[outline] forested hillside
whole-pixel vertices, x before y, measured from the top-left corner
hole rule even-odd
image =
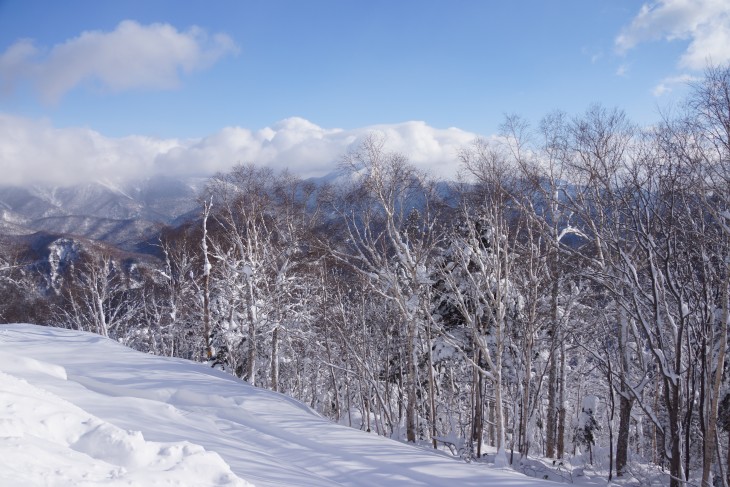
[[[444,182],[418,171],[404,154],[389,152],[387,140],[374,133],[343,158],[341,175],[327,183],[309,181],[249,164],[212,178],[199,196],[198,218],[160,233],[155,258],[144,259],[98,243],[69,239],[53,240],[39,250],[18,244],[5,246],[0,272],[0,312],[5,322],[34,322],[98,333],[145,352],[206,362],[254,385],[296,397],[332,420],[385,436],[447,448],[468,461],[481,458],[486,444],[497,448],[496,465],[518,464],[522,457],[539,456],[600,465],[608,477],[641,478],[662,471],[667,484],[730,479],[730,390],[725,369],[730,307],[730,68],[710,68],[682,106],[650,127],[637,127],[619,110],[594,105],[577,118],[555,111],[533,126],[515,115],[506,118],[500,138],[476,141],[458,154],[463,180]]]

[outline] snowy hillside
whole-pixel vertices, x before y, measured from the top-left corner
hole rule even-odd
[[[513,472],[490,469],[484,465],[466,464],[440,453],[414,447],[331,423],[305,406],[284,396],[252,387],[227,374],[188,361],[158,357],[135,352],[112,341],[87,333],[28,325],[3,325],[0,329],[0,455],[4,465],[0,472],[0,485],[87,485],[304,486],[507,486],[556,485],[534,480]]]

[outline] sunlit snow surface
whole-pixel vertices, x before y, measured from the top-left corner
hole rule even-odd
[[[92,334],[30,325],[1,325],[0,336],[0,485],[70,485],[313,486],[513,486],[550,485],[507,470],[499,471],[480,465],[466,464],[448,456],[330,423],[302,404],[284,396],[249,386],[229,375],[188,361],[144,355]]]

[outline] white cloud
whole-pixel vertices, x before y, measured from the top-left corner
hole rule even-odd
[[[168,24],[141,25],[133,20],[124,20],[112,32],[86,31],[77,37],[56,45],[49,49],[38,48],[30,39],[19,40],[0,54],[0,85],[7,91],[22,82],[29,82],[45,101],[54,102],[79,84],[90,82],[105,90],[117,92],[133,89],[169,89],[178,86],[180,73],[187,73],[210,66],[225,54],[237,52],[237,47],[231,38],[224,34],[217,34],[210,37],[200,28],[193,27],[183,33]]]
[[[595,64],[602,59],[604,54],[601,50],[596,50],[591,48],[587,46],[583,46],[581,50],[582,55],[589,57],[591,64]]]
[[[407,155],[412,163],[418,167],[438,177],[454,177],[458,169],[459,164],[457,160],[458,152],[476,139],[476,134],[456,128],[439,129],[428,126],[424,121],[412,121],[399,124],[389,125],[378,125],[359,130],[357,136],[361,137],[372,131],[378,132],[385,136],[387,149]]]
[[[259,130],[237,127],[227,127],[207,137],[192,140],[160,139],[142,136],[111,138],[86,128],[55,128],[49,121],[24,118],[0,113],[0,172],[4,184],[21,184],[39,182],[65,185],[89,180],[152,176],[156,173],[207,176],[219,171],[227,171],[237,163],[253,163],[278,169],[287,169],[304,177],[321,176],[334,170],[344,154],[355,147],[369,133],[378,132],[386,137],[387,150],[405,153],[414,165],[440,177],[453,177],[458,169],[457,153],[475,138],[476,134],[455,128],[438,129],[421,122],[380,125],[350,130],[322,128],[302,118],[293,117]]]
[[[665,83],[661,82],[659,84],[655,86],[652,90],[652,94],[656,97],[660,97],[667,93],[671,92],[671,88],[668,87]]]
[[[698,77],[693,76],[686,74],[675,76],[665,78],[652,89],[652,93],[656,98],[669,93],[678,85],[686,85],[693,82],[699,81]]]
[[[616,39],[615,43],[619,52],[625,52],[643,42],[661,40],[682,40],[689,41],[689,46],[678,61],[679,68],[698,70],[703,69],[708,63],[721,64],[730,62],[730,3],[726,0],[659,0],[642,6],[638,14]]]

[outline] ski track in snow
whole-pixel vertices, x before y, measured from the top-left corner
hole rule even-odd
[[[329,422],[304,405],[286,396],[250,386],[228,374],[192,362],[143,354],[106,339],[88,333],[29,325],[0,325],[0,457],[5,465],[0,470],[0,485],[87,485],[296,486],[307,487],[350,486],[515,486],[556,485],[527,477],[510,470],[495,470],[484,465],[466,464],[442,453],[407,445]]]

